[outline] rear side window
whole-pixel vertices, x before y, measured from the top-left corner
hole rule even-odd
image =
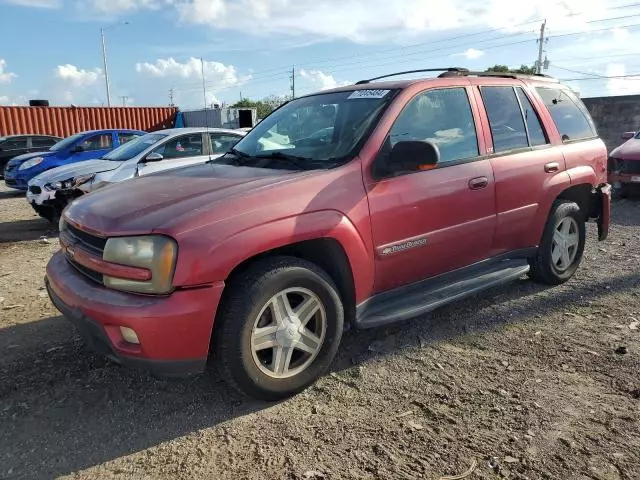
[[[32,146],[35,147],[50,147],[57,143],[57,140],[53,138],[43,137],[35,137],[33,138],[32,139]]]
[[[584,104],[568,90],[555,88],[543,87],[536,87],[537,92],[541,97],[549,111],[561,136],[563,141],[568,141],[586,139],[592,138],[598,136],[592,120]]]
[[[531,146],[538,146],[547,144],[548,141],[538,116],[530,101],[522,88],[518,87],[516,89],[523,111],[529,135],[529,139]]]
[[[503,87],[481,87],[481,94],[484,102],[488,117],[493,140],[494,153],[497,153],[521,148],[525,148],[529,146],[525,125],[519,103],[513,88],[509,86]]]
[[[212,148],[214,154],[225,153],[229,151],[242,137],[230,134],[211,133],[210,136]]]

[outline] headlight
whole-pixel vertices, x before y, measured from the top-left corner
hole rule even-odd
[[[45,159],[42,157],[38,157],[31,159],[24,162],[19,166],[19,170],[25,170],[33,167],[41,163]]]
[[[78,186],[86,183],[92,180],[95,176],[95,174],[90,174],[88,175],[84,175],[75,177],[72,179],[73,185],[74,186]]]
[[[173,276],[177,257],[177,245],[175,241],[167,237],[161,236],[138,236],[134,237],[123,237],[109,238],[106,243],[103,254],[103,260],[123,265],[145,268],[151,271],[153,277],[148,281],[139,281],[123,279],[104,275],[103,280],[104,285],[110,288],[137,293],[164,294],[171,292]]]

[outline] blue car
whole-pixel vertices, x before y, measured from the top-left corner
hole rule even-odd
[[[125,129],[106,129],[81,132],[63,139],[54,145],[47,151],[24,154],[13,158],[7,163],[4,173],[5,183],[8,187],[26,191],[28,187],[27,182],[37,175],[47,170],[61,166],[92,159],[98,159],[120,145],[140,136],[145,135],[145,131]]]

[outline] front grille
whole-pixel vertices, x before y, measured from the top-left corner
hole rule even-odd
[[[5,168],[5,172],[10,172],[14,170],[16,168],[15,165],[7,165]]]
[[[106,243],[106,239],[88,233],[75,227],[67,222],[64,222],[63,231],[65,233],[72,239],[74,243],[78,243],[89,251],[101,257]]]
[[[60,234],[65,236],[71,244],[77,245],[89,252],[101,258],[102,258],[104,248],[106,243],[106,239],[91,234],[83,230],[79,229],[65,221],[63,224]],[[78,263],[67,253],[66,256],[68,262],[83,275],[99,283],[103,284],[103,275]]]
[[[37,186],[29,186],[29,191],[34,194],[40,194],[42,190],[41,191],[41,187]]]
[[[6,179],[5,177],[5,182],[7,186],[14,186],[18,184],[17,180],[11,179]]]
[[[622,160],[613,158],[609,158],[608,165],[608,169],[609,173],[632,174],[640,174],[640,160]]]
[[[83,275],[99,283],[103,284],[103,275],[90,269],[83,266],[76,262],[67,254],[66,257],[70,264]]]

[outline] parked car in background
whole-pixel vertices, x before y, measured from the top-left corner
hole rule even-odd
[[[608,177],[609,181],[619,193],[623,197],[640,192],[640,132],[625,132],[621,137],[625,142],[610,153],[608,161]]]
[[[5,176],[5,184],[10,187],[21,190],[27,190],[29,180],[44,171],[61,166],[100,157],[122,144],[146,134],[142,131],[126,129],[107,129],[81,132],[63,139],[47,150],[24,154],[13,158],[7,164],[4,172]]]
[[[62,139],[60,137],[48,135],[26,134],[24,135],[16,135],[0,137],[0,178],[4,178],[4,170],[8,161],[17,156],[27,153],[47,150]]]
[[[211,364],[245,394],[272,401],[300,392],[327,370],[337,352],[344,328],[372,328],[424,315],[441,306],[526,275],[543,284],[556,285],[569,281],[580,265],[586,241],[586,221],[597,222],[599,240],[606,239],[609,229],[611,189],[606,174],[607,152],[584,105],[569,88],[548,77],[449,69],[437,78],[379,82],[369,81],[296,98],[268,116],[216,162],[163,172],[99,190],[70,203],[59,220],[61,249],[48,263],[45,284],[55,306],[81,330],[99,352],[123,364],[172,375],[198,373]],[[305,124],[291,126],[292,116]]]
[[[217,158],[230,150],[246,133],[233,130],[201,127],[202,128],[182,128],[161,130],[141,136],[115,149],[98,159],[58,167],[39,174],[28,182],[27,200],[39,215],[55,223],[65,206],[73,199],[103,186],[155,172],[201,163]]]

